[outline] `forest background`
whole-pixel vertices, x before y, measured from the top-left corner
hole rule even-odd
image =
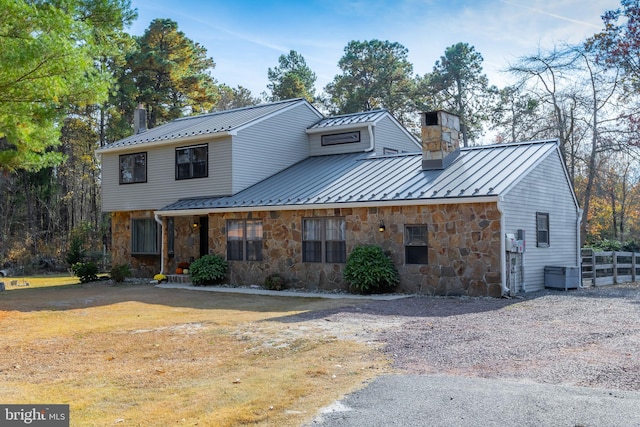
[[[129,0],[0,0],[4,14],[0,27],[0,265],[29,272],[42,268],[68,268],[64,260],[72,242],[81,242],[87,254],[101,261],[109,242],[110,215],[100,213],[100,166],[94,150],[133,133],[133,110],[140,104],[147,110],[147,129],[180,117],[292,98],[305,98],[325,114],[342,114],[385,108],[414,133],[419,134],[419,112],[444,109],[460,115],[465,147],[479,144],[482,136],[490,133],[493,143],[557,138],[570,179],[584,213],[581,228],[583,245],[613,249],[640,250],[640,171],[638,159],[640,115],[640,8],[638,0],[621,0],[619,9],[603,11],[602,30],[578,44],[549,46],[521,57],[507,69],[516,83],[501,88],[490,84],[483,70],[483,56],[464,40],[447,48],[431,71],[422,75],[415,73],[406,48],[398,42],[377,39],[348,42],[338,63],[339,73],[324,88],[316,88],[316,77],[301,53],[293,51],[274,59],[274,66],[265,70],[269,82],[263,92],[255,95],[243,86],[231,87],[211,77],[216,64],[203,46],[180,31],[178,23],[170,19],[154,19],[142,36],[133,36],[126,31],[138,17]]]

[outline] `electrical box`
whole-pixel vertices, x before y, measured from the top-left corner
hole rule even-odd
[[[525,249],[524,230],[518,230],[518,234],[510,233],[506,233],[505,240],[505,249],[507,252],[520,253],[524,253]]]

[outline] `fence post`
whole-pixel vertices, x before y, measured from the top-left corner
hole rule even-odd
[[[612,257],[613,277],[613,284],[618,284],[617,273],[617,256],[616,251],[612,251]]]
[[[631,274],[632,278],[632,282],[635,282],[636,280],[636,255],[635,251],[633,252],[632,253],[631,261],[632,265]]]
[[[596,259],[595,252],[593,249],[591,252],[592,277],[592,286],[595,287],[596,285],[597,268],[596,263]]]

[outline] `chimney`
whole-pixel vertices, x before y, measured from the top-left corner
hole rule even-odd
[[[455,160],[459,153],[459,145],[460,121],[459,116],[442,110],[421,113],[421,137],[423,158],[422,165],[422,170],[440,170],[445,168]]]
[[[138,134],[146,131],[146,111],[142,104],[138,104],[138,105],[134,111],[134,134]]]

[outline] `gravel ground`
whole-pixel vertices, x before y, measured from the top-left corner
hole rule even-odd
[[[623,285],[563,291],[548,290],[512,299],[416,297],[392,301],[374,301],[347,308],[300,314],[296,320],[307,320],[339,336],[357,339],[379,346],[392,360],[393,367],[401,374],[437,374],[534,382],[536,383],[640,391],[640,283]]]

